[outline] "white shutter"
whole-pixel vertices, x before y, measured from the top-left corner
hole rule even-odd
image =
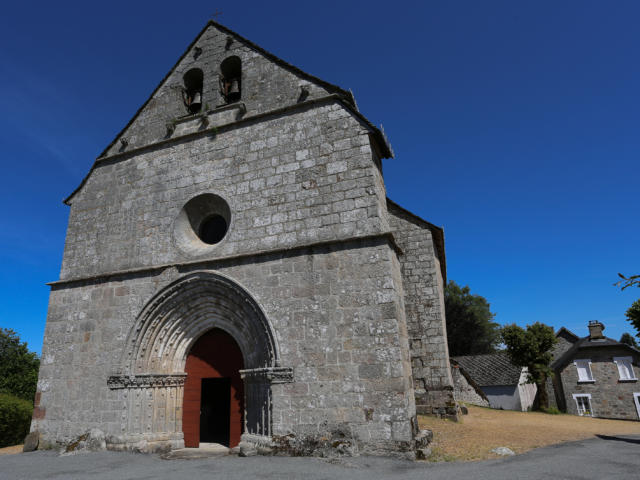
[[[590,367],[590,360],[575,360],[575,364],[577,368],[578,376],[578,380],[582,382],[593,381],[593,378]]]
[[[630,357],[615,357],[614,360],[618,368],[619,376],[619,380],[634,380],[635,376],[633,371],[632,358]]]

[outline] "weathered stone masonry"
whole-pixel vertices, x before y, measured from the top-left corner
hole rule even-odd
[[[412,455],[416,430],[416,399],[423,413],[450,414],[453,409],[443,308],[444,252],[441,231],[387,202],[380,161],[392,154],[384,136],[357,111],[351,94],[296,69],[220,25],[210,22],[128,125],[98,159],[79,188],[66,201],[71,207],[60,280],[52,285],[38,389],[38,404],[32,425],[46,442],[64,442],[95,427],[105,431],[109,448],[147,450],[182,447],[182,409],[185,357],[198,337],[213,328],[223,329],[234,338],[244,355],[245,411],[243,438],[260,443],[287,436],[309,444],[337,436],[355,452]],[[222,240],[212,245],[198,239],[198,223],[185,208],[196,199],[195,210],[224,207],[228,228]],[[218,83],[218,65],[232,55],[242,61],[241,101],[225,105]],[[204,71],[201,112],[189,115],[181,97],[183,76],[194,68]]]

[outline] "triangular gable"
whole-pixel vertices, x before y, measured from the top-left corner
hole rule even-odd
[[[556,333],[555,337],[561,337],[570,342],[570,343],[574,343],[578,341],[580,337],[564,327],[561,327]]]
[[[278,65],[324,88],[333,93],[337,93],[344,97],[346,101],[355,107],[355,101],[352,93],[312,75],[307,73],[273,54],[235,32],[216,22],[210,20],[198,34],[178,60],[156,87],[148,98],[136,112],[129,122],[125,126],[116,136],[112,142],[105,148],[98,158],[105,156],[109,150],[134,122],[158,91],[166,82],[176,69],[194,48],[205,32],[212,26],[222,33],[233,36],[238,41],[258,52]]]
[[[358,111],[352,93],[312,75],[307,73],[283,60],[228,28],[213,21],[209,21],[187,48],[178,60],[156,87],[148,98],[136,112],[131,119],[99,156],[96,161],[119,154],[117,147],[118,140],[127,141],[141,132],[140,138],[145,136],[145,129],[150,129],[144,121],[137,123],[141,116],[145,116],[145,120],[154,118],[156,130],[164,121],[153,114],[152,100],[158,100],[164,95],[169,98],[168,92],[173,87],[169,83],[172,77],[189,63],[189,55],[195,53],[201,39],[211,29],[226,36],[227,41],[231,38],[252,51],[256,52],[267,60],[293,75],[314,85],[327,95],[332,95],[368,128],[372,133],[373,138],[380,149],[383,158],[393,158],[393,153],[387,139],[382,130],[374,126]],[[81,189],[95,167],[95,162],[89,172],[78,187],[64,200],[65,204],[70,205],[70,201]],[[153,141],[149,142],[145,140],[140,144],[129,146],[127,152],[158,143]],[[175,101],[171,103],[173,109],[180,108]],[[166,114],[173,119],[177,118],[162,110],[162,115]],[[210,76],[209,81],[214,81]],[[216,37],[213,33],[211,38]],[[156,132],[156,141],[158,136]]]

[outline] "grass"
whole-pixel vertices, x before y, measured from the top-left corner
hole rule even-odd
[[[22,453],[23,449],[23,445],[14,445],[16,446],[12,446],[1,448],[0,449],[0,456],[3,455],[7,455],[11,454]]]
[[[599,419],[562,414],[553,415],[537,412],[520,412],[491,409],[469,405],[469,415],[462,417],[461,423],[424,416],[418,417],[421,428],[431,429],[434,433],[430,461],[471,461],[498,458],[491,450],[500,446],[506,446],[518,454],[536,448],[559,443],[590,438],[598,434],[607,435],[640,434],[640,422]]]

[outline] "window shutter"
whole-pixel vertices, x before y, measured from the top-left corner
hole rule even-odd
[[[587,360],[575,360],[575,364],[577,368],[578,376],[578,381],[592,381],[593,379],[590,368],[589,361]]]
[[[615,357],[614,360],[618,368],[619,376],[619,380],[631,380],[636,379],[633,370],[632,359],[625,357]]]

